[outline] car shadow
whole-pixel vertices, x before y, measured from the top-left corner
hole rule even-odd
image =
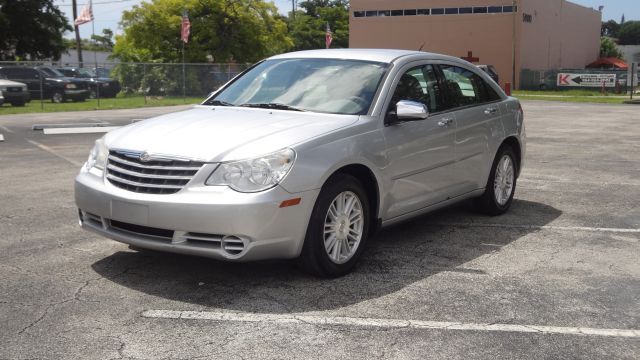
[[[467,225],[472,223],[533,225],[542,226],[549,223],[561,215],[561,211],[545,204],[514,199],[510,212],[500,217],[485,217],[474,213],[468,202],[382,230],[369,244],[362,260],[354,272],[341,278],[329,280],[316,278],[299,271],[291,261],[271,261],[248,263],[230,263],[168,253],[123,251],[115,253],[92,264],[92,268],[100,275],[122,286],[153,296],[212,308],[260,313],[285,313],[330,310],[381,297],[396,292],[413,283],[442,272],[485,273],[464,264],[474,259],[495,251],[537,230],[533,227],[480,227]]]

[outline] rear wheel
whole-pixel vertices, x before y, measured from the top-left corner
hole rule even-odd
[[[298,261],[303,269],[317,276],[333,278],[347,274],[353,269],[362,253],[367,239],[370,222],[369,217],[369,202],[362,184],[355,178],[349,175],[339,174],[331,178],[323,188],[316,202],[310,221],[301,255]]]
[[[60,103],[64,102],[64,97],[62,93],[58,91],[56,91],[52,94],[51,101],[54,103]]]
[[[512,148],[508,146],[503,146],[498,152],[494,161],[486,188],[484,194],[475,200],[475,204],[480,212],[493,216],[502,214],[508,210],[512,202],[516,186],[516,180],[517,162],[515,154]]]

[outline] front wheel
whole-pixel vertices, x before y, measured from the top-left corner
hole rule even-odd
[[[357,179],[349,175],[339,174],[331,178],[323,188],[316,202],[308,227],[302,252],[298,261],[303,269],[317,276],[332,278],[342,276],[350,272],[354,267],[362,253],[367,239],[370,223],[369,210],[369,201],[362,185]]]
[[[509,208],[512,202],[516,186],[516,176],[517,162],[516,157],[512,148],[508,146],[504,146],[498,152],[494,161],[486,188],[484,194],[475,200],[475,204],[479,211],[488,215],[496,216],[505,213]]]

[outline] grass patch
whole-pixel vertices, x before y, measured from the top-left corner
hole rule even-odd
[[[538,90],[519,90],[513,91],[514,96],[527,95],[534,95],[539,96],[543,95],[558,96],[572,96],[576,97],[591,96],[623,96],[626,94],[622,93],[619,94],[612,91],[602,94],[599,89],[572,89],[570,90],[544,90],[546,91]]]
[[[83,102],[67,102],[59,104],[53,103],[49,100],[45,100],[43,109],[39,100],[33,100],[22,107],[15,107],[7,103],[0,107],[0,115],[32,113],[72,111],[105,110],[163,106],[168,106],[190,104],[197,104],[203,101],[203,97],[188,97],[184,99],[181,97],[147,97],[145,102],[145,96],[131,96],[127,97],[121,97],[105,99],[100,99],[100,106],[98,106],[98,100],[94,99],[88,99]]]
[[[617,104],[621,104],[629,98],[625,97],[604,97],[582,96],[569,96],[565,97],[549,96],[534,96],[520,95],[514,94],[515,97],[521,100],[527,100],[550,101],[563,102],[586,103],[598,103]]]

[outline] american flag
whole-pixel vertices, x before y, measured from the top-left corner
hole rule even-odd
[[[183,14],[182,18],[181,35],[181,39],[184,43],[188,43],[188,41],[190,33],[190,28],[191,26],[189,18],[187,13],[186,10]]]
[[[333,39],[331,30],[328,22],[326,26],[326,31],[325,40],[326,48],[329,49],[331,45]]]
[[[94,20],[94,17],[92,11],[92,1],[91,1],[83,7],[80,12],[79,16],[75,19],[74,24],[76,26],[77,26],[90,22]]]

